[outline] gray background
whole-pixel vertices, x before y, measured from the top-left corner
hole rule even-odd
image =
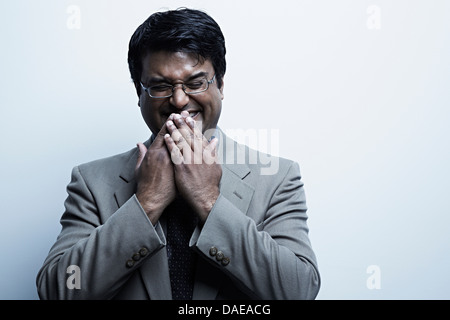
[[[225,34],[228,52],[224,107],[219,125],[224,129],[251,129],[278,130],[280,139],[273,152],[300,162],[308,202],[310,235],[322,276],[322,287],[317,299],[450,299],[450,267],[450,203],[449,134],[450,30],[448,1],[353,0],[291,1],[44,1],[19,0],[0,2],[0,65],[1,141],[0,178],[0,299],[37,299],[35,276],[60,230],[59,222],[72,167],[80,163],[126,151],[149,137],[149,131],[141,118],[126,61],[129,38],[139,24],[156,10],[186,6],[204,10],[216,19]],[[367,286],[374,265],[378,287]],[[76,20],[71,5],[81,13]]]

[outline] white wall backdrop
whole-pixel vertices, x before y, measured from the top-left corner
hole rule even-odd
[[[37,299],[35,277],[60,229],[59,222],[72,167],[80,163],[126,151],[149,137],[149,131],[141,118],[126,62],[129,37],[153,11],[184,6],[205,10],[218,21],[226,37],[228,69],[225,78],[224,108],[219,124],[223,129],[234,128],[278,130],[280,139],[276,153],[300,163],[307,196],[311,240],[318,259],[323,284],[317,299],[450,299],[450,203],[448,194],[450,190],[450,61],[450,2],[443,0],[377,0],[181,1],[19,0],[0,2],[0,32],[2,44],[0,52],[0,139],[1,143],[0,174],[0,299]]]

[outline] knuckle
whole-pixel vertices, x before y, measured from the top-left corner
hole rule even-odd
[[[166,157],[165,153],[164,153],[160,151],[156,154],[156,161],[159,162],[163,162],[165,161],[167,157]]]
[[[180,136],[177,141],[177,144],[182,144],[185,140],[183,136]]]
[[[197,140],[203,140],[203,135],[201,133],[197,132],[195,133],[193,133],[194,138]]]

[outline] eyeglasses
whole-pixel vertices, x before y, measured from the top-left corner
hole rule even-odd
[[[202,78],[191,81],[190,82],[181,84],[183,92],[188,95],[192,95],[204,92],[208,90],[210,84],[214,82],[215,74],[211,80],[207,80],[207,78]],[[180,84],[172,85],[165,83],[158,84],[150,87],[145,87],[141,82],[141,86],[144,90],[152,98],[167,98],[172,96],[176,86]]]

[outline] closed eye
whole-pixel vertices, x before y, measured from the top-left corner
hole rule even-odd
[[[186,88],[187,87],[191,89],[198,89],[202,88],[203,84],[204,86],[204,81],[194,81],[196,82],[191,82],[186,84]]]
[[[155,85],[150,87],[150,90],[154,91],[158,91],[163,92],[171,89],[173,87],[170,85],[165,84],[161,84],[159,85]]]

